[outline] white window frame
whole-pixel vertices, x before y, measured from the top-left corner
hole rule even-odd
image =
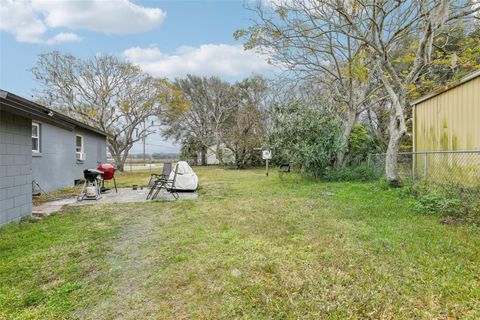
[[[34,127],[34,125],[37,129],[37,134],[38,135],[34,136],[32,131],[32,139],[37,139],[37,149],[34,150],[33,147],[33,143],[32,146],[32,152],[37,154],[40,153],[41,149],[41,138],[40,123],[36,122],[32,122],[32,127]]]
[[[77,154],[82,153],[84,153],[84,136],[79,134],[76,134],[75,143],[75,150]],[[81,150],[79,151],[76,149],[78,148],[77,143],[77,137],[80,137],[81,139]]]

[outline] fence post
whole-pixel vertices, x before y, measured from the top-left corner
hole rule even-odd
[[[427,179],[428,167],[428,153],[425,152],[424,157],[424,179]]]
[[[412,169],[411,176],[412,182],[416,181],[415,180],[416,163],[416,153],[412,153],[412,157],[411,162],[412,160],[411,167],[411,171]]]

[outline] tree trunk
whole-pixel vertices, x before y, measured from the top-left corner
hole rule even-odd
[[[121,151],[120,151],[115,139],[111,137],[107,137],[107,146],[110,153],[115,163],[115,169],[118,171],[123,172],[124,170],[124,162],[125,162]]]
[[[352,131],[355,125],[357,124],[358,120],[358,113],[355,111],[349,110],[347,115],[347,119],[345,123],[344,131],[343,131],[341,139],[341,145],[340,149],[337,154],[335,163],[335,167],[339,167],[343,165],[344,163],[346,154],[348,151],[349,138]]]
[[[402,142],[407,133],[405,117],[404,116],[403,107],[405,104],[405,100],[396,98],[393,102],[393,112],[390,123],[389,128],[390,137],[387,149],[385,165],[386,178],[391,187],[399,187],[401,184],[401,178],[398,171],[398,155],[400,148]]]
[[[123,152],[119,151],[118,148],[117,148],[113,146],[109,146],[109,150],[115,162],[115,166],[117,171],[123,172],[124,170],[124,166],[128,156],[131,146],[128,147],[123,150]]]
[[[119,154],[113,154],[112,152],[112,156],[115,162],[115,167],[117,171],[123,172],[124,170],[124,163],[122,162],[121,155]]]
[[[124,172],[124,165],[128,158],[129,151],[131,147],[128,148],[124,150],[122,155],[121,158],[121,169],[120,171]]]
[[[202,166],[206,166],[207,164],[207,148],[204,146],[202,146],[201,151],[201,164]]]
[[[123,173],[124,169],[124,161],[123,163],[122,158],[121,151],[120,153],[116,147],[115,147],[111,141],[108,141],[108,149],[113,159],[114,159],[116,171],[117,170]]]
[[[367,112],[369,123],[371,128],[374,132],[377,141],[381,148],[381,150],[385,150],[388,144],[387,139],[384,135],[381,129],[380,118],[379,120],[377,115],[378,123],[375,127],[375,125],[371,115],[372,111],[370,107]]]
[[[125,171],[124,170],[124,163],[120,163],[122,164],[116,165],[116,170],[120,171],[121,172]]]
[[[215,143],[216,141],[215,150],[215,155],[218,161],[219,161],[219,165],[223,165],[224,164],[223,157],[223,149],[220,147],[222,142],[221,136],[218,127],[219,127],[218,124],[217,124],[215,132]]]
[[[237,161],[237,166],[239,169],[243,169],[246,168],[247,162],[248,160],[247,155],[247,151],[245,147],[241,147],[240,150],[241,153],[240,154]]]
[[[220,142],[217,142],[216,147],[215,153],[217,158],[219,162],[219,165],[224,165],[223,156],[223,151],[221,147],[220,146]]]
[[[398,171],[398,155],[401,143],[407,132],[404,109],[406,105],[406,87],[398,83],[394,90],[394,86],[385,75],[382,66],[378,60],[377,61],[376,66],[382,81],[392,103],[392,112],[389,127],[389,141],[386,154],[385,167],[386,177],[390,186],[397,187],[401,185],[401,178]]]
[[[236,164],[237,169],[242,169],[243,167],[243,148],[237,145],[234,146],[236,147],[234,150],[235,166]]]

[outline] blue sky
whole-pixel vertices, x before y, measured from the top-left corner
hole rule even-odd
[[[253,74],[268,74],[272,69],[261,56],[252,52],[244,52],[240,43],[235,41],[232,35],[235,30],[249,25],[249,19],[254,18],[253,14],[244,8],[244,1],[182,1],[72,0],[68,1],[36,0],[18,2],[10,0],[0,0],[0,88],[28,98],[37,84],[28,70],[35,65],[38,54],[55,50],[81,57],[89,57],[98,53],[116,54],[140,66],[146,71],[156,76],[174,78],[189,73],[204,75],[217,75],[228,81],[235,81]],[[178,150],[178,146],[160,140],[158,136],[150,137],[148,150],[152,152]],[[133,151],[140,152],[141,148],[137,145]]]

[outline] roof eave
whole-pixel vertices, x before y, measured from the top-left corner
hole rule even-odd
[[[22,112],[39,117],[39,118],[49,120],[69,126],[73,126],[85,129],[96,133],[104,136],[108,136],[105,132],[94,127],[90,126],[75,119],[66,116],[56,111],[39,104],[32,101],[11,93],[7,91],[0,89],[0,99],[10,103],[8,106]]]

